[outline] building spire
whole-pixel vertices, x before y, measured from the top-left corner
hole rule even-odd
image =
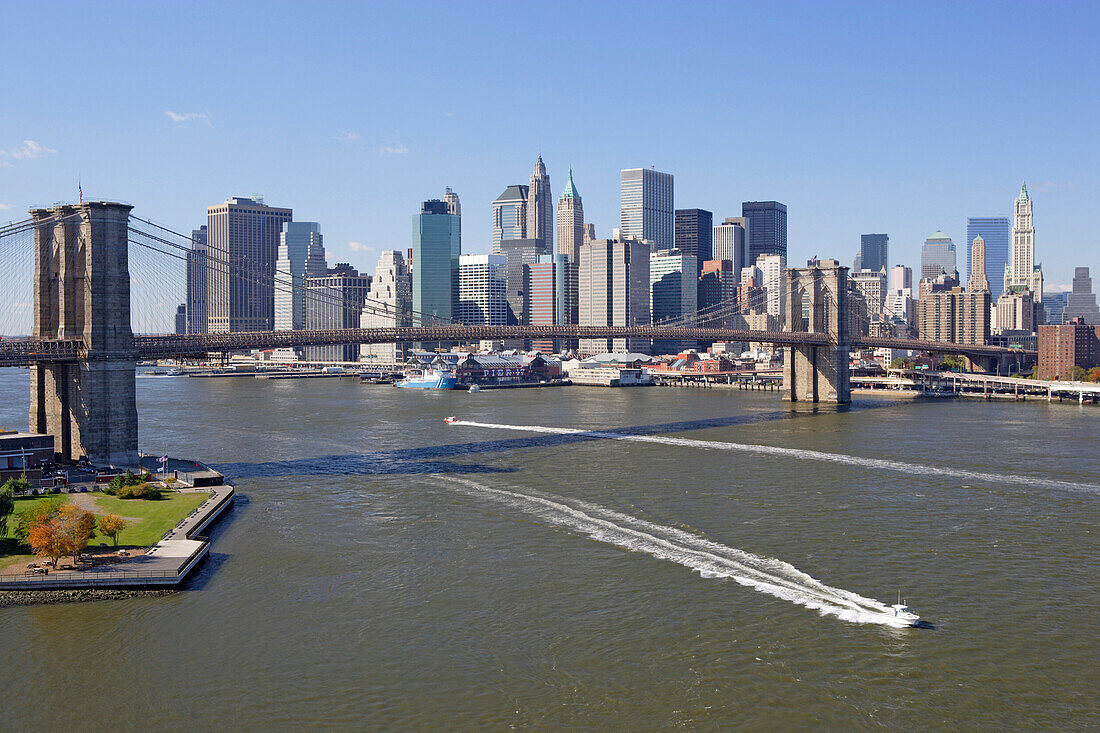
[[[560,198],[570,198],[575,200],[579,200],[580,196],[573,181],[571,168],[570,166],[567,183],[563,189]]]
[[[1028,192],[1026,186],[1026,180],[1022,184],[1019,196],[1018,195],[1018,200],[1023,201],[1029,200]]]

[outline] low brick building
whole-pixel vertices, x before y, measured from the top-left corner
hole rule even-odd
[[[0,484],[10,478],[26,475],[33,485],[38,485],[41,479],[42,467],[52,463],[55,457],[54,437],[50,435],[20,432],[13,430],[1,429],[0,434]]]
[[[1087,325],[1078,317],[1073,322],[1059,325],[1040,325],[1038,329],[1038,379],[1070,379],[1076,366],[1087,370],[1100,365],[1100,326]]]

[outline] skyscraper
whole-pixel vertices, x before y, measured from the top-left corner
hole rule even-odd
[[[895,265],[890,271],[889,290],[907,289],[912,289],[912,268],[901,265]]]
[[[878,272],[888,266],[888,248],[889,238],[888,234],[861,234],[860,253],[852,270],[859,270],[863,269]]]
[[[361,328],[381,327],[386,328],[406,327],[411,325],[411,281],[403,255],[399,250],[381,252],[363,308],[361,319]],[[370,365],[378,365],[381,369],[393,368],[405,362],[407,345],[403,343],[391,344],[365,344],[360,346],[360,360]]]
[[[747,220],[743,217],[725,218],[724,223],[713,226],[712,235],[712,260],[722,260],[731,262],[733,277],[739,281],[740,271],[748,262],[747,257],[748,246],[747,233]]]
[[[1096,297],[1092,290],[1092,283],[1089,267],[1076,267],[1072,285],[1072,290],[1067,297],[1066,307],[1064,311],[1064,321],[1068,323],[1075,318],[1082,318],[1084,324],[1095,325],[1100,325],[1100,310],[1097,305]]]
[[[1069,292],[1052,292],[1045,292],[1041,302],[1043,307],[1045,323],[1049,325],[1059,325],[1065,323],[1065,312],[1068,302]]]
[[[749,242],[747,264],[755,263],[761,254],[777,254],[787,258],[787,208],[784,204],[774,201],[751,201],[742,203],[742,215],[749,223],[747,234]]]
[[[191,237],[191,249],[187,252],[186,269],[186,301],[187,333],[208,333],[208,274],[211,264],[210,257],[207,248],[207,225],[202,225],[199,229],[193,230]]]
[[[990,297],[988,291],[962,289],[956,276],[945,274],[924,283],[927,290],[917,302],[918,333],[920,338],[935,341],[945,341],[964,344],[985,344],[989,342],[990,326]]]
[[[732,305],[737,298],[739,279],[739,272],[735,269],[733,260],[723,259],[713,259],[703,263],[697,290],[697,309],[702,313],[698,326],[729,327],[731,320],[732,309],[718,308],[719,304]]]
[[[585,237],[585,227],[582,200],[574,184],[570,167],[567,183],[562,192],[558,202],[557,225],[558,253],[566,255],[572,263],[577,264],[578,249],[583,244]]]
[[[1042,300],[1043,282],[1041,268],[1034,263],[1035,250],[1032,203],[1027,191],[1025,181],[1015,202],[1014,223],[1012,233],[1011,258],[1004,276],[1004,290],[1015,289],[1026,289],[1032,292],[1034,301]]]
[[[863,269],[852,271],[850,275],[850,281],[862,296],[867,308],[866,316],[870,318],[884,311],[887,289],[887,277],[884,270]]]
[[[543,163],[540,152],[533,170],[528,189],[526,238],[540,240],[542,244],[542,254],[553,254],[554,228],[553,200],[551,191],[550,178]]]
[[[529,187],[524,185],[509,185],[492,204],[493,214],[493,231],[492,254],[501,254],[500,247],[500,242],[507,239],[521,239],[526,238],[528,217],[527,211]]]
[[[508,323],[508,309],[506,297],[506,258],[502,255],[464,254],[459,257],[457,321],[467,325],[504,325]]]
[[[526,325],[530,324],[529,280],[529,272],[527,268],[537,262],[537,258],[542,254],[543,240],[527,238],[523,239],[505,240],[501,242],[501,252],[506,264],[506,294],[508,314],[506,324],[511,325]],[[521,348],[525,344],[509,342],[509,348]]]
[[[247,331],[269,331],[274,329],[274,308],[275,274],[280,232],[284,223],[292,220],[292,209],[268,207],[262,200],[234,196],[222,204],[207,207],[207,249],[211,265],[208,274],[208,330],[212,333]]]
[[[578,264],[560,253],[552,255],[539,255],[535,264],[529,266],[530,300],[530,321],[532,325],[565,325],[576,324],[578,319]],[[569,349],[576,349],[576,339],[553,339],[533,342],[532,347],[545,352],[559,352]]]
[[[649,275],[651,294],[651,317],[654,324],[677,320],[697,312],[698,275],[699,269],[698,260],[694,254],[673,249],[666,251],[655,251],[650,254]],[[684,349],[694,347],[696,343],[689,341],[662,341],[654,341],[654,353],[677,353]],[[696,325],[693,320],[685,325]]]
[[[304,277],[319,277],[327,274],[328,269],[319,224],[315,222],[284,222],[280,233],[278,255],[276,266],[275,315],[275,330],[302,330],[305,326],[305,308]]]
[[[621,170],[621,234],[623,238],[632,237],[650,242],[656,250],[668,250],[673,248],[675,243],[674,222],[674,175],[650,169],[636,168]]]
[[[968,251],[968,268],[972,264],[971,274],[967,286],[967,290],[976,290],[989,291],[989,281],[987,277],[986,252],[986,245],[980,234],[974,238]]]
[[[322,275],[304,277],[305,301],[305,328],[310,330],[351,329],[360,328],[362,311],[370,286],[370,277],[359,273],[347,263],[339,263]],[[357,343],[306,347],[306,359],[312,361],[347,362],[359,360],[359,347]]]
[[[459,258],[461,254],[460,215],[449,213],[453,210],[446,202],[439,200],[423,201],[421,213],[413,217],[413,261],[412,288],[414,325],[429,325],[438,321],[448,322],[452,320],[457,299],[457,282]]]
[[[579,325],[612,326],[645,325],[650,324],[650,310],[649,245],[632,237],[623,239],[595,239],[581,247],[578,278]],[[649,340],[618,338],[614,339],[582,339],[578,348],[582,353],[595,354],[606,352],[639,352],[649,350]]]
[[[989,283],[993,301],[999,296],[1003,290],[1004,272],[1009,260],[1011,223],[1009,217],[968,217],[967,222],[967,269],[968,281],[973,280],[975,273],[972,267],[971,245],[976,237],[980,235],[985,245],[986,267],[985,275]]]
[[[695,256],[697,264],[696,271],[700,269],[703,262],[713,258],[713,217],[712,212],[700,209],[683,209],[675,211],[675,246],[681,253]]]
[[[936,279],[942,272],[950,275],[957,269],[956,262],[956,249],[952,239],[941,231],[937,231],[927,238],[922,248],[921,269],[921,278]]]
[[[761,284],[764,290],[767,314],[775,318],[778,325],[784,323],[787,280],[785,272],[785,256],[776,254],[763,254],[758,257],[755,265],[761,273]]]
[[[461,216],[461,207],[458,195],[448,186],[445,189],[443,200],[448,205],[448,213]]]

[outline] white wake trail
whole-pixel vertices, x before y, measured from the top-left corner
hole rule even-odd
[[[552,434],[590,436],[594,438],[680,446],[694,448],[753,453],[868,467],[913,475],[946,476],[994,484],[1011,484],[1027,486],[1048,486],[1076,491],[1100,493],[1100,486],[1089,484],[1017,475],[994,474],[948,467],[932,466],[891,460],[870,458],[805,449],[763,445],[656,436],[636,435],[623,433],[543,426],[487,423],[473,421],[457,420],[452,425]]]
[[[582,533],[593,539],[685,566],[697,571],[705,578],[728,578],[742,585],[849,622],[902,627],[909,625],[894,618],[890,608],[879,601],[826,585],[784,561],[759,556],[720,544],[679,529],[660,525],[589,503],[577,502],[573,507],[562,498],[536,495],[489,487],[470,480],[454,477],[439,477],[440,481],[469,495],[493,500],[538,518],[547,524]]]

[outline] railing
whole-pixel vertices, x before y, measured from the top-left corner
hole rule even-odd
[[[86,355],[85,343],[80,339],[4,339],[0,344],[0,366],[21,366],[36,363],[65,362],[77,361]]]

